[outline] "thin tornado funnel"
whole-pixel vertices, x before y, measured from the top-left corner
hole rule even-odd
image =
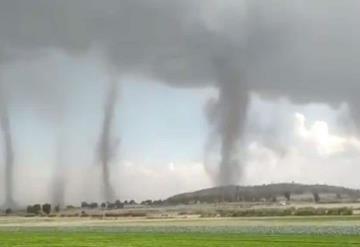
[[[65,206],[65,193],[64,168],[65,170],[64,163],[65,165],[64,158],[64,146],[65,146],[62,134],[64,134],[60,131],[59,130],[60,133],[58,137],[57,143],[56,154],[56,161],[57,161],[55,169],[55,174],[53,183],[53,203],[61,208]],[[61,129],[63,128],[58,128]]]
[[[7,107],[4,103],[0,105],[1,130],[2,130],[5,158],[5,207],[10,208],[15,206],[15,202],[13,198],[14,170],[14,156],[13,143],[11,129],[9,116]]]
[[[107,95],[106,100],[104,111],[104,117],[101,132],[99,144],[99,157],[102,168],[102,177],[103,195],[104,199],[108,202],[113,201],[114,197],[114,192],[110,180],[110,164],[115,154],[115,149],[116,147],[113,138],[113,124],[115,112],[115,108],[117,100],[117,83],[114,79],[110,84],[109,90]]]

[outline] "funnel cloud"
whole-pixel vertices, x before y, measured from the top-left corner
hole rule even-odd
[[[13,141],[8,110],[5,104],[2,101],[0,104],[0,121],[3,139],[3,143],[5,156],[5,202],[4,208],[11,208],[16,206],[14,199],[14,161],[14,156]]]
[[[115,110],[117,99],[117,83],[114,79],[110,84],[106,98],[104,110],[104,115],[101,132],[99,143],[99,160],[101,164],[102,170],[102,177],[103,195],[104,199],[108,202],[112,202],[114,199],[114,191],[111,185],[110,176],[110,166],[112,160],[116,154],[116,150],[117,146],[113,137],[113,126],[114,120]]]

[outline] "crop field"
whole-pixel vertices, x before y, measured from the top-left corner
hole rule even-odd
[[[102,219],[80,218],[57,218],[37,217],[33,218],[17,217],[0,217],[0,247],[62,246],[101,246],[105,247],[116,246],[132,247],[143,246],[240,246],[250,247],[263,246],[285,247],[290,246],[360,246],[360,216],[326,216],[322,217],[280,217],[220,218],[186,218],[168,219],[126,218]]]
[[[348,246],[360,246],[360,237],[356,236],[316,236],[306,235],[302,236],[290,235],[275,235],[271,236],[263,235],[253,235],[233,234],[219,233],[215,234],[205,233],[145,233],[125,233],[85,231],[79,232],[63,232],[54,231],[50,232],[1,232],[0,237],[1,241],[0,245],[3,247],[22,246],[67,246],[80,247],[91,246],[108,247],[113,246],[136,247],[144,247],[161,246],[165,247],[172,246],[230,246],[242,246],[246,247],[265,246],[283,247],[290,246],[337,246],[341,247]]]

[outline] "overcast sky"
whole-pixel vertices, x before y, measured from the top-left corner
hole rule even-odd
[[[131,1],[78,1],[4,0],[0,4],[0,80],[2,103],[8,108],[13,136],[15,159],[15,197],[18,202],[24,203],[50,200],[52,183],[58,160],[56,147],[60,138],[63,145],[62,165],[65,179],[66,203],[77,203],[82,200],[101,200],[101,170],[96,151],[101,128],[105,99],[109,81],[116,80],[119,86],[119,97],[115,110],[114,132],[112,136],[117,152],[111,164],[111,179],[116,197],[122,199],[163,199],[174,194],[224,184],[239,184],[244,185],[283,182],[322,183],[360,188],[357,175],[360,171],[360,141],[356,131],[359,121],[357,92],[360,88],[359,60],[360,46],[359,18],[357,12],[360,2],[353,0],[337,1],[311,0],[278,1],[236,1],[228,0],[190,1],[137,0]],[[5,159],[4,142],[0,158]],[[1,172],[3,179],[7,173]]]

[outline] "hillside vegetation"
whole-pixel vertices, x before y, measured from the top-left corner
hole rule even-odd
[[[230,202],[255,202],[259,201],[264,202],[288,201],[293,200],[312,200],[316,202],[326,201],[328,202],[357,201],[360,197],[360,191],[343,187],[324,185],[308,185],[293,183],[280,183],[278,184],[274,184],[254,186],[228,186],[211,188],[193,192],[180,194],[174,196],[167,199],[166,202],[170,204],[189,204],[198,202],[203,203]]]

